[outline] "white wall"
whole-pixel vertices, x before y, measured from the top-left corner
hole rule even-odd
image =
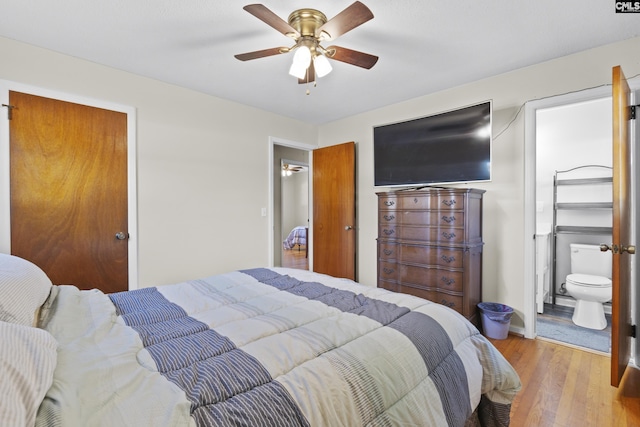
[[[291,174],[291,176],[282,178],[283,193],[288,196],[283,198],[283,213],[282,211],[283,227],[282,234],[284,240],[292,229],[297,226],[308,227],[309,211],[309,174],[307,170]]]
[[[135,107],[137,111],[139,263],[139,286],[149,286],[170,283],[242,268],[268,265],[268,217],[261,217],[261,208],[269,205],[268,171],[269,141],[270,135],[315,145],[317,127],[260,110],[195,92],[6,39],[0,38],[0,79]]]
[[[536,200],[542,210],[537,212],[537,221],[551,223],[553,214],[553,177],[556,170],[561,171],[584,165],[597,165],[612,166],[612,120],[612,108],[611,97],[568,105],[537,110],[536,123]],[[599,176],[612,176],[605,170],[601,170]],[[577,172],[569,176],[563,174],[565,178],[578,178]],[[599,173],[596,168],[584,172],[591,174]],[[606,189],[601,187],[590,191],[596,190],[600,193]],[[597,196],[607,197],[606,193]],[[566,194],[562,196],[570,197],[572,195]]]
[[[629,77],[640,73],[640,57],[632,53],[640,50],[640,37],[565,57],[444,91],[386,107],[320,126],[319,131],[319,146],[326,146],[353,140],[357,143],[358,245],[358,277],[362,283],[372,286],[376,285],[376,260],[377,208],[373,177],[372,128],[377,125],[419,117],[492,99],[494,110],[493,176],[491,182],[474,185],[487,191],[484,198],[484,220],[483,299],[511,305],[516,311],[511,324],[517,327],[523,327],[524,284],[524,123],[522,111],[515,115],[527,101],[603,85],[610,84],[612,66],[621,65]]]

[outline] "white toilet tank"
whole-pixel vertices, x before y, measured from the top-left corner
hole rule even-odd
[[[602,252],[598,245],[578,244],[570,244],[571,258],[571,273],[575,273],[606,277],[611,279],[612,273],[612,260],[610,251]]]

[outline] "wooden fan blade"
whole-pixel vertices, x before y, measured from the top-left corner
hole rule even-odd
[[[353,65],[368,69],[372,68],[378,60],[378,57],[373,55],[337,46],[330,46],[325,50],[329,53],[328,58]]]
[[[242,8],[264,22],[284,35],[296,38],[300,36],[299,32],[288,24],[288,23],[274,13],[262,4],[251,4]]]
[[[299,84],[311,83],[315,81],[315,70],[314,65],[312,60],[307,70],[305,77],[305,78],[301,79],[297,79]]]
[[[320,37],[322,34],[324,40],[333,40],[373,18],[374,16],[370,9],[362,3],[358,1],[356,1],[323,25],[316,31],[316,37]]]
[[[240,54],[234,55],[238,60],[245,61],[276,55],[288,52],[288,48],[279,47],[277,48],[272,48]]]

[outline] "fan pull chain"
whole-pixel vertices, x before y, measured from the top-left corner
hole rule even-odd
[[[307,84],[306,95],[310,95],[310,89],[308,88],[309,82],[307,82]],[[317,81],[314,81],[313,83],[313,87],[316,88],[317,86]]]

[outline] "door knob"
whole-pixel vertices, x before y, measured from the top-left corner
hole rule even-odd
[[[600,244],[600,250],[604,252],[610,250],[614,253],[622,253],[626,252],[630,254],[635,254],[636,252],[636,248],[634,245],[624,246],[619,246],[614,244],[610,245],[604,244]]]
[[[630,254],[635,254],[636,252],[636,248],[634,245],[630,245],[628,246],[621,246],[620,251],[621,253],[626,252],[627,252]]]
[[[347,225],[346,227],[345,225],[345,230],[349,231],[350,229],[351,231],[353,227],[349,225]]]
[[[124,240],[128,238],[128,234],[123,232],[119,232],[115,234],[115,238],[118,240]]]

